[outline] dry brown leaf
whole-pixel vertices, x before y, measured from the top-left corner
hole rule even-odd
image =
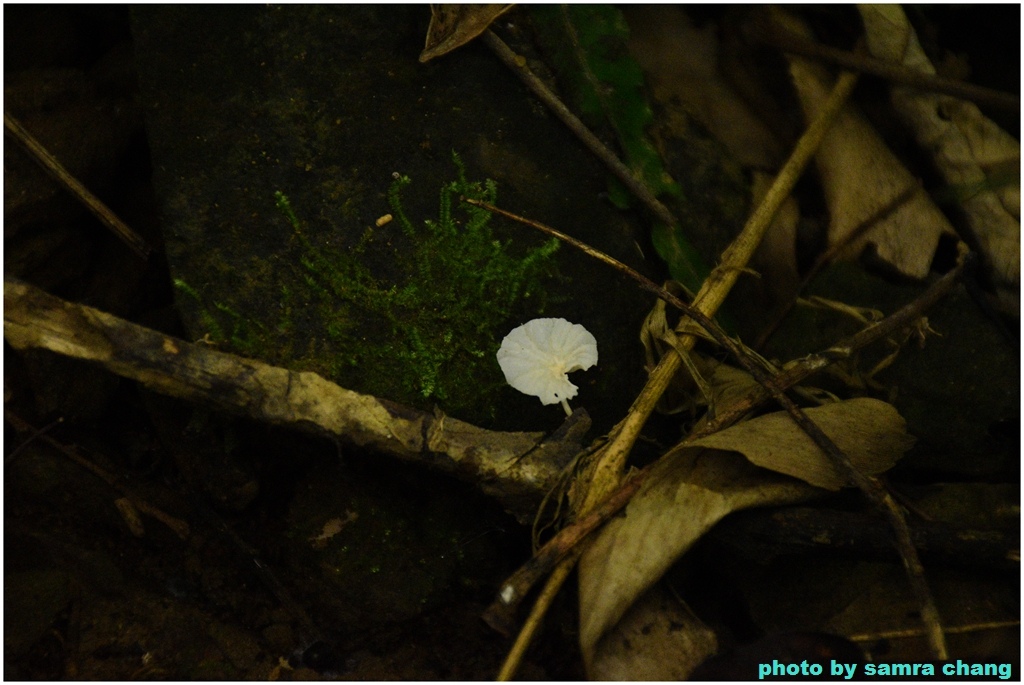
[[[588,671],[589,679],[604,681],[674,681],[687,679],[695,667],[717,652],[718,641],[714,631],[702,622],[685,603],[673,596],[664,587],[656,586],[643,595],[612,630],[603,636],[595,651],[595,659]]]
[[[795,199],[790,195],[780,208],[752,260],[751,265],[761,276],[760,282],[763,283],[768,296],[767,306],[788,306],[799,292],[801,279],[797,259],[797,234],[800,217],[799,207]],[[759,206],[774,180],[774,176],[755,170],[753,174],[752,193],[752,206]]]
[[[688,447],[704,447],[742,452],[753,464],[798,478],[818,487],[834,491],[849,485],[812,439],[801,430],[787,413],[781,411],[743,422],[715,434],[688,443]],[[823,430],[863,473],[871,475],[886,471],[914,444],[914,438],[906,433],[905,421],[891,404],[869,398],[857,398],[805,410],[806,415]]]
[[[727,407],[745,397],[752,391],[762,386],[747,372],[733,366],[699,355],[694,355],[698,367],[705,376],[712,389],[714,403],[716,407]]]
[[[857,258],[867,244],[874,245],[879,257],[905,275],[916,278],[927,276],[940,236],[955,233],[946,218],[922,190],[914,193],[894,210],[861,233],[866,222],[919,183],[888,148],[865,118],[852,105],[847,105],[825,137],[815,158],[830,214],[828,245],[842,258]],[[799,57],[788,56],[791,76],[808,121],[815,118],[832,88],[833,80],[821,66]],[[792,18],[774,13],[788,30],[807,37],[810,32]]]
[[[429,25],[424,49],[419,56],[419,61],[423,63],[449,52],[469,42],[485,31],[495,20],[514,6],[513,4],[431,4],[431,21]]]
[[[804,501],[821,492],[800,482],[759,469],[736,453],[707,450],[690,450],[663,458],[625,510],[625,515],[608,523],[581,558],[579,569],[580,605],[580,643],[588,673],[596,677],[594,669],[600,659],[602,673],[615,669],[616,677],[634,679],[641,677],[638,673],[626,673],[626,662],[613,666],[598,650],[601,639],[619,623],[633,604],[658,581],[668,568],[704,534],[728,513],[746,508]],[[684,667],[695,668],[705,655]],[[699,642],[699,634],[685,638]]]
[[[783,157],[782,149],[769,128],[745,102],[723,76],[719,67],[719,49],[716,24],[710,23],[698,30],[682,7],[653,5],[624,7],[624,14],[631,29],[628,44],[630,52],[643,69],[653,93],[669,121],[688,115],[694,117],[725,145],[732,156],[745,166],[760,168],[775,168]]]
[[[1018,141],[986,118],[974,104],[945,95],[894,85],[891,92],[893,105],[904,123],[913,133],[922,149],[933,157],[936,167],[949,185],[971,193],[961,203],[968,223],[993,272],[993,280],[1000,286],[1001,296],[1019,307],[1020,266],[1020,189],[1019,178],[1020,146]],[[913,29],[899,5],[858,5],[864,23],[869,49],[878,58],[900,63],[928,74],[937,73],[920,45]],[[1018,170],[1016,180],[1007,184],[994,179],[996,175],[1005,175],[1007,170]]]

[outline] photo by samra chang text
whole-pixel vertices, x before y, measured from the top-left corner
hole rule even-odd
[[[785,662],[774,660],[769,663],[758,663],[758,679],[789,679],[793,678],[863,680],[874,678],[887,679],[905,677],[933,677],[937,680],[947,678],[1012,679],[1014,670],[1013,665],[1008,663],[975,663],[958,660],[949,662],[921,663],[846,663],[834,660],[827,663],[812,662],[805,660],[801,662]]]

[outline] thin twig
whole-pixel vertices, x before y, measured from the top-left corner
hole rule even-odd
[[[1020,112],[1020,97],[1013,94],[923,72],[903,65],[819,44],[776,26],[762,27],[751,33],[755,39],[784,51],[828,62],[853,71],[868,73],[905,86],[924,91],[936,92],[994,107]]]
[[[964,270],[977,260],[975,253],[964,252],[965,246],[960,243],[961,253],[955,267],[937,280],[919,297],[884,319],[875,323],[821,352],[807,356],[777,376],[777,383],[782,387],[793,387],[812,375],[832,364],[849,358],[857,351],[896,331],[908,326],[945,295],[960,278]],[[768,396],[764,388],[758,388],[716,415],[715,419],[706,424],[703,434],[709,434],[729,425],[740,417],[765,401]]]
[[[668,208],[658,200],[642,180],[633,175],[632,171],[592,133],[528,67],[524,59],[512,51],[493,31],[489,30],[483,34],[483,40],[506,66],[513,70],[536,97],[552,111],[608,168],[652,213],[658,220],[671,226],[680,224]]]
[[[845,637],[854,642],[875,642],[922,637],[925,633],[919,629],[910,629],[883,631],[876,633],[865,633],[849,635]],[[1020,620],[992,621],[944,628],[947,634],[961,634],[1010,628],[1019,628]]]
[[[802,279],[797,292],[802,292],[826,265],[830,264],[837,254],[853,242],[875,228],[911,200],[916,193],[923,190],[921,184],[915,181],[862,221],[840,241],[819,255]],[[772,320],[760,333],[753,347],[758,350],[762,349],[778,327],[791,310],[796,301],[795,297],[775,313]]]
[[[671,302],[715,338],[768,393],[777,402],[786,410],[797,424],[819,447],[849,483],[856,485],[889,522],[895,537],[895,545],[903,563],[927,631],[929,644],[936,659],[945,660],[948,654],[937,608],[924,577],[923,567],[912,541],[906,521],[900,508],[888,491],[877,478],[866,476],[854,467],[847,456],[787,395],[763,367],[730,338],[711,320],[695,309],[678,307],[682,302]]]
[[[59,425],[64,421],[63,417],[59,417],[42,428],[34,429],[32,434],[6,456],[4,462],[5,468],[11,464],[18,456],[38,438],[47,433],[55,427]]]
[[[518,598],[524,597],[535,584],[571,553],[582,540],[626,506],[643,484],[653,465],[649,465],[638,471],[596,507],[577,521],[561,530],[539,549],[529,561],[502,584],[502,591]],[[774,377],[774,382],[781,388],[790,388],[833,363],[847,358],[857,351],[910,324],[945,295],[956,284],[968,260],[974,254],[965,255],[953,269],[931,285],[917,298],[889,316],[823,351],[809,356]],[[668,453],[684,448],[687,443],[726,428],[769,399],[768,391],[760,387],[717,412],[715,419],[689,435]],[[505,626],[513,619],[519,602],[508,604],[500,600],[492,604],[485,613],[485,619],[493,626]]]
[[[39,439],[57,450],[67,458],[97,476],[128,499],[136,509],[158,520],[169,528],[183,540],[188,539],[190,532],[188,523],[170,515],[140,498],[120,481],[117,477],[80,455],[73,447],[62,444],[48,435],[40,434],[31,425],[9,410],[5,410],[5,420],[20,432],[33,432],[37,434]]]
[[[845,73],[838,78],[827,99],[794,148],[760,203],[751,214],[740,233],[722,254],[720,263],[707,278],[694,298],[691,308],[711,317],[723,303],[762,239],[783,203],[809,163],[854,88],[857,78],[855,74]],[[663,393],[676,374],[682,362],[679,354],[665,354],[649,375],[648,380],[623,420],[614,430],[608,443],[597,459],[581,511],[587,511],[617,486],[630,451],[642,428]],[[684,333],[678,337],[678,350],[689,350],[696,342],[694,336]],[[681,330],[686,324],[684,319],[676,328]]]
[[[30,134],[18,120],[5,111],[4,116],[5,129],[27,151],[34,161],[89,209],[92,214],[108,228],[143,260],[147,259],[152,249],[145,240],[126,224],[111,210],[64,168],[62,164],[40,143]]]
[[[580,250],[589,256],[610,266],[638,283],[643,289],[668,302],[668,298],[675,298],[670,292],[622,262],[565,233],[539,222],[517,215],[485,202],[470,198],[462,197],[462,201],[466,203],[521,223],[552,236]]]
[[[513,645],[506,657],[496,678],[497,681],[508,681],[513,678],[536,632],[542,624],[543,617],[547,609],[573,570],[573,565],[563,565],[554,570],[549,577],[530,614],[519,632]]]

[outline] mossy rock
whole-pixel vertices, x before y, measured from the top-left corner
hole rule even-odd
[[[416,61],[430,14],[423,7],[253,6],[228,8],[138,7],[132,14],[139,68],[171,274],[193,291],[178,290],[178,303],[191,336],[215,338],[211,319],[230,349],[294,369],[313,370],[348,388],[447,413],[492,428],[534,429],[557,426],[561,413],[505,386],[493,354],[507,330],[539,315],[560,316],[585,325],[599,339],[600,366],[580,376],[579,402],[589,410],[599,431],[620,418],[644,379],[637,332],[651,298],[583,255],[562,248],[555,257],[558,275],[533,281],[532,295],[497,307],[505,320],[496,324],[493,284],[486,298],[458,302],[456,323],[395,329],[402,314],[380,317],[342,298],[328,315],[325,280],[313,272],[313,251],[329,262],[338,255],[357,259],[378,290],[447,287],[422,275],[428,270],[444,276],[454,257],[448,244],[429,268],[415,262],[414,242],[398,219],[377,227],[378,218],[393,212],[387,193],[397,175],[413,180],[401,193],[401,204],[412,227],[440,219],[438,190],[458,177],[450,152],[460,153],[470,182],[497,181],[503,207],[560,228],[643,270],[643,225],[604,201],[606,172],[557,121],[535,106],[522,86],[482,45],[472,44],[423,66]],[[487,227],[513,261],[528,259],[547,239],[534,230],[496,219]],[[276,206],[276,192],[286,194],[304,237]],[[398,371],[397,356],[419,364],[418,372]],[[455,224],[474,220],[452,205]],[[475,339],[450,359],[448,346]]]

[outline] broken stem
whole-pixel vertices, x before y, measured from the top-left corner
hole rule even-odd
[[[508,681],[513,678],[534,635],[541,624],[547,608],[571,573],[574,563],[563,563],[551,573],[543,590],[534,605],[528,618],[519,632],[513,645],[506,657],[496,679],[498,681]]]

